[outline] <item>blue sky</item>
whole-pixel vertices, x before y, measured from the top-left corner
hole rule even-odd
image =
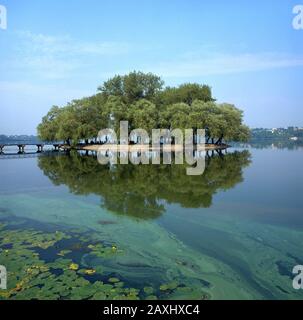
[[[63,105],[72,99],[94,94],[98,86],[106,79],[118,73],[123,74],[133,70],[157,73],[162,76],[167,85],[177,85],[184,82],[196,82],[209,84],[219,102],[229,102],[244,110],[246,123],[253,127],[282,127],[292,125],[303,126],[303,30],[293,30],[292,23],[294,16],[292,10],[295,5],[303,4],[303,0],[259,0],[254,1],[192,0],[85,0],[70,1],[54,0],[0,0],[0,4],[6,6],[8,17],[8,30],[0,30],[0,134],[35,134],[37,124],[52,105]]]

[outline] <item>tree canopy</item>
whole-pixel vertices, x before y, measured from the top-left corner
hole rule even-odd
[[[118,134],[120,121],[129,121],[129,129],[145,129],[149,134],[154,129],[160,128],[165,129],[205,129],[207,134],[207,142],[221,144],[223,140],[228,141],[246,141],[249,137],[249,128],[243,124],[243,112],[231,104],[224,103],[219,105],[213,97],[210,86],[193,83],[188,83],[175,87],[164,87],[164,83],[161,78],[151,73],[132,72],[123,76],[117,75],[105,82],[98,88],[99,92],[93,96],[75,100],[63,107],[53,106],[37,128],[39,138],[48,141],[61,140],[76,144],[82,140],[95,140],[100,130],[107,128],[114,129]]]
[[[189,105],[192,105],[193,101],[198,100],[205,102],[211,101],[215,101],[212,96],[212,92],[210,87],[206,85],[201,85],[196,83],[190,84],[192,83],[183,84],[176,88],[172,87],[168,87],[160,93],[159,98],[160,102],[165,105],[171,105],[176,103],[180,103],[182,102]]]
[[[112,96],[117,96],[122,98],[124,102],[130,104],[138,100],[142,99],[153,100],[161,90],[163,87],[164,83],[161,78],[151,73],[144,73],[135,71],[123,76],[118,75],[107,81],[101,86],[97,89],[107,97]]]

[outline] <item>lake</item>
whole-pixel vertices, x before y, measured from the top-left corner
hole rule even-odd
[[[0,155],[0,264],[7,268],[7,290],[0,290],[0,299],[303,299],[303,290],[295,290],[292,285],[293,267],[303,263],[303,149],[275,148],[270,145],[264,148],[242,147],[230,148],[224,156],[215,154],[207,159],[205,173],[201,176],[186,176],[184,165],[131,165],[101,166],[95,157],[76,153],[69,154],[59,153],[41,154],[31,158],[7,159]]]

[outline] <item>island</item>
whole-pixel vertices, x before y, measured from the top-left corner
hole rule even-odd
[[[109,137],[98,137],[99,130],[107,128],[113,130],[119,135],[121,121],[128,121],[129,131],[139,128],[144,130],[151,135],[153,129],[167,129],[171,131],[175,129],[185,130],[193,129],[193,140],[196,145],[199,140],[198,129],[205,129],[205,149],[218,149],[228,147],[228,141],[247,141],[250,136],[250,130],[243,122],[243,112],[230,103],[217,103],[213,97],[211,88],[207,85],[203,85],[195,83],[186,83],[176,87],[164,87],[164,81],[158,76],[153,74],[135,71],[123,76],[118,75],[103,83],[98,89],[98,94],[73,101],[62,107],[53,106],[37,127],[39,139],[47,141],[64,141],[63,148],[94,150],[104,144],[109,144]],[[140,143],[137,136],[132,136],[128,142],[127,151],[135,145]],[[169,141],[175,144],[174,148],[178,148],[173,141]]]

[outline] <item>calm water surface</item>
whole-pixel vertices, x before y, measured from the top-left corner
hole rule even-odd
[[[6,265],[8,273],[8,290],[0,292],[0,299],[179,299],[303,299],[303,291],[294,290],[292,286],[292,270],[295,265],[303,264],[303,149],[229,149],[224,157],[215,156],[207,161],[207,169],[203,176],[186,176],[184,166],[146,165],[142,166],[122,165],[115,167],[100,166],[94,157],[76,154],[66,155],[57,154],[26,159],[0,159],[0,265]]]

